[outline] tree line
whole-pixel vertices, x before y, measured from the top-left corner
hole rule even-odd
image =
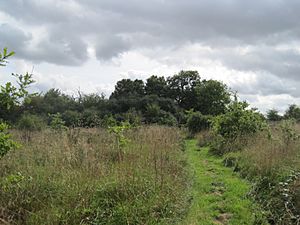
[[[41,126],[55,124],[62,125],[68,127],[85,127],[106,126],[124,121],[127,121],[133,124],[155,124],[175,126],[188,125],[193,132],[200,130],[209,126],[211,118],[226,113],[230,107],[231,102],[236,101],[235,95],[225,84],[219,81],[202,79],[197,71],[180,71],[179,73],[168,77],[152,75],[145,81],[138,79],[122,79],[117,82],[114,90],[108,98],[102,94],[86,94],[79,92],[77,96],[73,96],[65,94],[58,89],[53,88],[44,93],[28,93],[27,89],[34,81],[32,75],[27,73],[26,75],[11,74],[17,78],[17,87],[8,82],[0,86],[0,120],[4,121],[12,125],[17,125],[26,129],[35,129]],[[271,121],[278,121],[282,119],[293,118],[300,121],[300,108],[296,105],[290,105],[284,116],[279,115],[278,111],[274,109],[269,110],[266,115],[266,118]],[[6,59],[15,53],[4,50],[0,57],[0,66],[5,66],[7,62]]]
[[[164,125],[178,125],[185,124],[191,112],[196,112],[204,116],[211,115],[215,116],[224,113],[231,100],[231,93],[228,87],[220,81],[202,79],[197,71],[181,71],[177,74],[166,78],[162,76],[151,76],[145,81],[137,79],[133,80],[129,79],[123,79],[117,82],[114,90],[111,95],[107,98],[102,94],[84,94],[79,92],[77,96],[66,95],[58,89],[51,89],[46,92],[27,96],[22,101],[9,107],[5,107],[4,94],[0,94],[0,118],[12,124],[16,124],[24,117],[28,120],[38,120],[50,124],[54,114],[59,116],[66,126],[75,127],[85,127],[104,126],[112,121],[118,122],[125,121],[132,123],[140,123],[147,124],[154,123]],[[22,80],[19,84],[25,83]],[[29,82],[26,86],[33,82]],[[5,87],[2,87],[2,92]]]

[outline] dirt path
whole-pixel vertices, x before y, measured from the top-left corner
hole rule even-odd
[[[186,142],[187,155],[189,164],[193,173],[193,179],[194,181],[191,190],[192,200],[192,204],[187,217],[183,224],[197,224],[201,225],[220,224],[245,225],[260,224],[265,224],[258,218],[261,218],[261,213],[256,205],[249,199],[246,196],[249,190],[250,186],[245,180],[241,179],[228,168],[224,167],[222,163],[222,159],[215,156],[210,155],[207,148],[198,148],[195,140],[190,140]]]

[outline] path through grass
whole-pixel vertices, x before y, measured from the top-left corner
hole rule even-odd
[[[187,155],[189,164],[193,173],[193,177],[194,181],[192,187],[192,204],[186,219],[183,224],[203,225],[218,224],[246,225],[261,224],[267,224],[261,219],[262,215],[257,206],[248,198],[246,196],[249,191],[250,185],[246,181],[241,179],[229,168],[224,167],[222,163],[222,159],[215,156],[210,155],[207,148],[198,148],[195,140],[188,140],[186,144],[187,146]]]

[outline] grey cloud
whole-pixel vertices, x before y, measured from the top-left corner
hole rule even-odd
[[[248,83],[244,82],[239,82],[231,83],[230,87],[234,90],[236,90],[240,93],[244,94],[245,95],[258,95],[262,96],[277,95],[281,95],[285,94],[290,95],[293,97],[300,97],[300,90],[296,88],[300,85],[300,81],[297,81],[285,80],[271,74],[261,73],[257,73],[256,75],[256,79],[253,81]]]
[[[13,0],[9,1],[0,1],[0,7],[4,12],[25,23],[46,27],[49,31],[49,35],[60,35],[67,39],[75,36],[82,40],[93,35],[95,41],[91,44],[102,50],[97,52],[99,59],[116,56],[120,52],[134,48],[141,48],[157,46],[178,46],[183,45],[187,42],[193,42],[215,47],[243,45],[261,43],[276,45],[276,44],[297,39],[299,33],[298,22],[300,18],[300,4],[297,0],[254,1],[226,0],[211,1],[205,0],[161,0],[143,1],[131,0],[127,1],[113,0],[88,0],[84,1],[74,0],[65,1],[51,0],[44,1],[32,0]],[[114,46],[109,38],[100,40],[96,37],[103,35],[112,37],[119,36],[128,36],[131,42],[118,41]],[[56,61],[60,63],[61,59]]]
[[[0,46],[2,47],[6,47],[10,50],[13,50],[19,54],[23,55],[25,46],[26,46],[31,39],[32,38],[30,34],[27,34],[20,29],[9,25],[10,24],[0,24]]]
[[[118,57],[120,54],[130,49],[130,44],[128,41],[121,37],[115,36],[111,36],[113,37],[99,37],[98,39],[99,41],[97,45],[96,46],[96,55],[98,59],[104,60],[108,60],[114,57]]]
[[[283,79],[290,79],[295,81],[299,81],[300,69],[300,52],[292,48],[280,50],[273,47],[263,46],[253,46],[244,53],[239,51],[239,49],[221,49],[213,51],[210,55],[212,58],[220,60],[223,64],[229,68],[233,68],[237,70],[246,71],[259,72],[263,72],[270,73]]]
[[[300,92],[296,89],[300,82],[300,52],[293,47],[300,47],[300,0],[255,0],[251,1],[231,0],[185,0],[153,0],[149,1],[131,0],[126,1],[116,0],[70,0],[66,1],[54,0],[11,0],[9,1],[0,1],[0,10],[14,18],[20,24],[19,28],[14,28],[6,24],[0,26],[0,45],[9,45],[19,53],[18,57],[38,62],[47,62],[62,65],[80,65],[88,59],[87,46],[93,46],[96,51],[96,57],[101,61],[109,60],[131,50],[152,51],[152,58],[157,60],[162,57],[157,49],[172,49],[168,57],[169,63],[174,62],[172,53],[183,49],[188,45],[198,44],[209,48],[209,51],[201,50],[196,56],[202,59],[208,59],[222,63],[225,67],[238,71],[255,72],[259,80],[252,86],[243,83],[236,87],[244,94],[254,94],[258,91],[260,95],[283,94],[289,94],[295,97],[300,96]],[[34,28],[44,28],[47,32],[32,46],[32,41],[36,34],[29,29],[24,32],[21,28],[23,23]],[[189,55],[177,60],[190,61]]]

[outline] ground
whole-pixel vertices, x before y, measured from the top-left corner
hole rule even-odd
[[[243,225],[264,224],[261,219],[262,215],[260,210],[251,199],[246,196],[250,188],[250,184],[246,181],[242,179],[229,168],[223,167],[222,159],[209,154],[208,148],[199,148],[195,140],[188,140],[186,143],[186,148],[189,166],[192,172],[193,180],[191,191],[192,204],[188,214],[183,224],[200,224],[198,225],[222,224]]]

